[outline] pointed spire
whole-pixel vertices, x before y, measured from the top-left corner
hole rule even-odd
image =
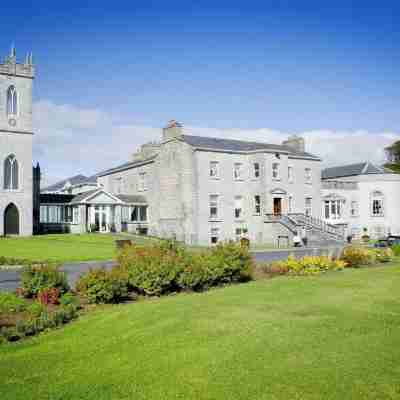
[[[29,63],[30,58],[30,54],[28,53],[27,52],[25,59],[25,65],[29,65],[30,61]]]
[[[30,52],[29,57],[29,64],[32,65],[33,65],[33,52]]]
[[[11,47],[10,57],[16,57],[16,49],[14,44],[12,44]]]

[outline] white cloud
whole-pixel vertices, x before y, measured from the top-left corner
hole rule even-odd
[[[122,123],[111,115],[99,109],[82,109],[69,105],[57,105],[49,101],[41,101],[34,104],[34,127],[36,132],[34,150],[35,157],[41,164],[46,184],[78,173],[91,174],[126,161],[141,144],[151,140],[158,140],[161,135],[161,127],[138,126],[129,121]],[[304,132],[296,132],[306,139],[307,150],[322,157],[325,165],[334,165],[368,160],[377,163],[382,163],[384,159],[384,147],[400,139],[400,132],[337,131],[329,130],[316,130]],[[291,132],[278,131],[265,128],[248,130],[238,129],[223,129],[185,126],[186,133],[197,135],[277,143],[281,143]]]

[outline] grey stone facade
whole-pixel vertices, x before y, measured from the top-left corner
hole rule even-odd
[[[281,224],[270,224],[265,215],[282,214],[309,214],[321,219],[321,160],[317,157],[305,152],[303,139],[296,137],[280,145],[197,137],[186,134],[180,124],[172,122],[164,131],[160,143],[144,147],[146,151],[135,153],[133,161],[98,174],[98,183],[105,191],[116,194],[144,195],[148,206],[148,228],[150,234],[161,237],[174,237],[189,244],[209,245],[216,233],[219,241],[239,238],[244,235],[255,243],[276,242],[278,236],[285,235],[290,239],[293,232],[287,229]],[[217,196],[217,215],[210,215],[210,196]],[[217,162],[218,176],[210,176],[210,166]],[[240,215],[236,215],[235,206],[240,201],[241,207]],[[234,177],[234,171],[240,164],[240,177]],[[257,195],[259,200],[259,207],[254,203]],[[278,174],[272,173],[278,164]],[[259,166],[255,174],[255,164]],[[143,175],[146,181],[143,186]]]
[[[15,51],[13,48],[11,53],[0,66],[0,236],[9,233],[27,236],[32,234],[33,228],[33,207],[32,144],[33,137],[32,126],[32,85],[35,73],[31,55],[27,56],[25,63],[17,63]],[[9,187],[5,171],[5,160],[11,156],[16,160],[18,166],[16,174],[18,182],[14,187]],[[7,220],[9,208],[13,208],[17,219],[13,221]],[[13,103],[11,108],[8,98],[8,93],[13,86]],[[8,233],[6,227],[13,225],[12,231]]]

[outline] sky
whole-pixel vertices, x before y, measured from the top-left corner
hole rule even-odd
[[[0,56],[8,55],[11,43],[16,45],[18,59],[23,60],[26,51],[33,51],[37,72],[34,89],[35,160],[40,162],[45,180],[49,182],[80,173],[89,175],[126,161],[141,143],[160,138],[162,128],[172,118],[184,123],[186,133],[279,143],[289,135],[295,133],[305,136],[308,150],[320,155],[326,165],[364,161],[383,162],[383,147],[400,138],[400,28],[400,3],[393,1],[250,1],[134,1],[58,2],[43,0],[39,2],[7,2],[0,9]]]

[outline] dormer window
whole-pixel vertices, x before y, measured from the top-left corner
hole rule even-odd
[[[18,110],[17,93],[17,92],[14,86],[10,86],[7,91],[7,115],[17,115]]]

